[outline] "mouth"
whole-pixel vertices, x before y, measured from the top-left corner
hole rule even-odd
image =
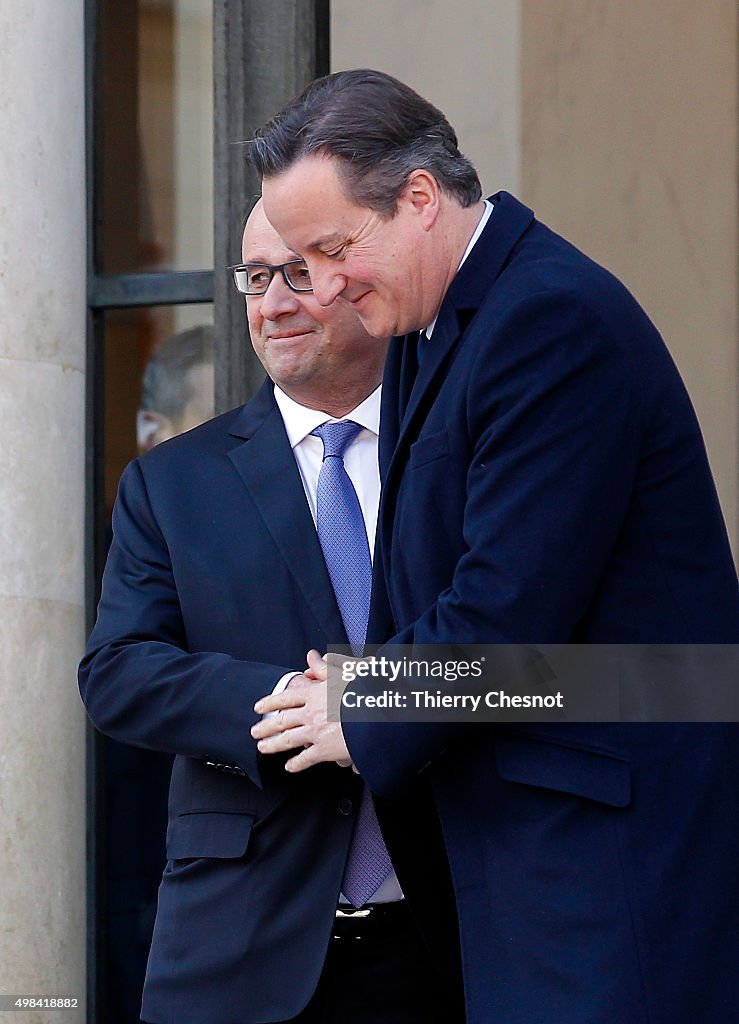
[[[289,341],[302,337],[308,334],[312,333],[312,328],[305,327],[303,328],[295,328],[272,333],[267,336],[268,341],[272,342]]]

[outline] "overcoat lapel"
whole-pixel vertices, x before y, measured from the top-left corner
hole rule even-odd
[[[396,449],[401,424],[418,371],[417,351],[418,343],[418,331],[402,337],[397,337],[392,340],[388,352],[385,365],[381,407],[379,446],[379,462],[381,479],[384,484],[392,457]]]
[[[390,439],[381,437],[381,464],[383,484],[379,529],[384,572],[391,576],[390,544],[398,483],[408,460],[410,446],[418,437],[424,421],[437,396],[458,344],[509,260],[513,250],[534,220],[533,212],[507,192],[500,192],[491,198],[495,209],[472,251],[452,283],[443,301],[435,327],[419,366],[416,356],[417,332],[393,341],[387,363],[383,389],[383,418],[381,430],[394,433],[395,445],[390,453]]]
[[[229,452],[229,457],[242,480],[274,541],[330,643],[347,644],[346,635],[298,470],[273,393],[272,381],[267,380],[255,397],[245,405],[230,429],[230,433],[244,441]]]
[[[409,335],[401,344],[409,349],[396,362],[394,369],[398,374],[394,392],[399,404],[397,441],[394,453],[388,462],[384,483],[391,490],[395,475],[407,460],[407,450],[418,435],[420,426],[435,398],[457,344],[490,291],[507,262],[513,249],[534,219],[533,212],[505,191],[492,197],[495,209],[473,250],[454,280],[442,304],[432,337],[427,344],[419,367],[409,346],[414,346],[417,335]],[[408,380],[414,366],[418,367],[415,379],[409,389]],[[403,405],[406,394],[407,404]]]

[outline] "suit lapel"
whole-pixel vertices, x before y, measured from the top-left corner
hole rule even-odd
[[[347,643],[346,635],[308,505],[297,465],[287,437],[282,419],[274,399],[272,382],[267,380],[255,397],[246,404],[230,429],[230,434],[244,441],[229,452],[229,456],[302,593],[328,639],[333,643]]]

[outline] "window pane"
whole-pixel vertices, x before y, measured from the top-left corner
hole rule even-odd
[[[105,315],[105,451],[104,455],[105,509],[110,514],[121,472],[132,458],[168,437],[184,431],[213,416],[212,305],[194,305],[108,311]]]
[[[212,267],[213,176],[212,5],[208,0],[102,0],[100,18],[99,105],[98,122],[101,126],[101,202],[100,273],[168,270],[208,269]]]
[[[166,856],[167,796],[172,759],[168,754],[130,747],[103,736],[98,749],[97,776],[101,790],[101,813],[96,825],[100,847],[99,892],[102,938],[100,970],[104,980],[105,1005],[98,1009],[98,1019],[126,1024],[138,1021],[145,967],[154,919],[157,891]],[[125,465],[139,453],[213,415],[212,308],[210,304],[108,311],[104,316],[105,400],[105,433],[104,466],[106,524],[105,547],[111,543],[110,515],[120,475]]]

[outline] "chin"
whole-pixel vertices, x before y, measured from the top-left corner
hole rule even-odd
[[[390,337],[397,333],[395,326],[395,321],[381,313],[373,316],[370,312],[366,316],[360,314],[359,318],[362,325],[369,335],[378,339],[382,339]]]
[[[293,357],[282,361],[273,361],[266,373],[282,388],[283,382],[288,387],[301,384],[310,374],[311,368],[306,359]]]

